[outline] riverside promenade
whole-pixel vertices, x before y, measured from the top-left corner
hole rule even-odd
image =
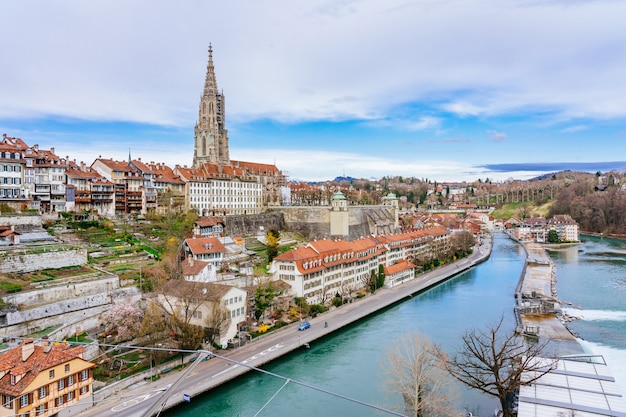
[[[295,350],[302,349],[317,340],[414,295],[435,286],[488,259],[493,245],[492,239],[489,235],[475,248],[473,253],[468,257],[416,276],[413,280],[391,288],[383,288],[355,302],[332,309],[309,320],[311,328],[304,331],[297,331],[297,323],[287,326],[255,339],[241,347],[226,351],[215,351],[216,357],[200,363],[193,363],[197,366],[190,372],[170,372],[157,381],[136,384],[116,392],[111,392],[107,398],[98,392],[94,393],[94,406],[82,411],[63,415],[97,416],[104,415],[117,415],[126,417],[143,416],[156,405],[163,409],[174,407],[184,401],[238,377],[250,371],[252,367],[257,368]]]
[[[549,341],[549,351],[556,356],[583,353],[583,349],[561,319],[561,304],[557,297],[555,285],[556,281],[556,268],[541,244],[536,243],[522,242],[527,255],[526,263],[522,272],[515,296],[516,302],[517,331],[525,336],[532,337]]]

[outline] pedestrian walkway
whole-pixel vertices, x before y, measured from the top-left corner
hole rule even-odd
[[[542,246],[537,243],[522,243],[528,255],[526,263],[520,282],[516,296],[516,309],[519,319],[519,327],[517,331],[529,337],[534,337],[541,340],[550,341],[549,346],[550,352],[556,356],[582,353],[583,349],[560,318],[561,305],[556,295],[555,283],[556,279],[556,268]]]

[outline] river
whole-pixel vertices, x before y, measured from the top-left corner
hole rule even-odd
[[[458,348],[461,335],[469,329],[493,325],[503,317],[505,330],[513,330],[515,324],[513,315],[514,295],[524,261],[524,249],[503,234],[495,234],[492,255],[487,261],[428,291],[378,313],[326,338],[313,342],[310,347],[283,357],[263,367],[268,371],[340,395],[335,396],[267,375],[253,372],[196,398],[192,402],[165,412],[164,416],[299,416],[381,416],[387,414],[349,399],[390,409],[399,409],[403,400],[385,389],[384,351],[399,337],[408,332],[420,332],[451,352]],[[617,304],[606,310],[579,297],[578,292],[591,293],[595,285],[584,278],[594,276],[599,264],[617,274],[623,269],[626,252],[624,246],[602,240],[590,240],[581,245],[549,252],[557,264],[559,297],[582,307],[585,313],[610,311],[608,320],[583,319],[572,323],[572,327],[585,339],[585,346],[596,353],[598,348],[606,348],[602,353],[612,351],[626,353],[626,333],[623,329],[615,342],[607,343],[595,324],[610,326],[624,325],[626,308]],[[474,416],[491,416],[498,405],[495,399],[457,385],[459,410],[472,412]],[[607,294],[598,295],[601,304],[616,286],[622,285],[621,290],[626,290],[623,276],[620,284],[619,278],[603,279]],[[587,286],[583,287],[574,276],[582,262],[590,269],[579,277]]]
[[[571,307],[563,309],[566,313],[579,319],[568,324],[569,328],[578,335],[580,344],[590,353],[603,355],[624,396],[626,396],[626,241],[615,239],[587,236],[582,236],[583,244],[547,251],[557,267],[557,290],[559,298],[565,302],[571,303]]]

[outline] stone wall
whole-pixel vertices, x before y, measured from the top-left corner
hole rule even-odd
[[[5,334],[24,335],[40,331],[50,327],[63,327],[62,331],[56,330],[56,338],[63,338],[99,325],[98,316],[111,308],[113,303],[122,302],[136,304],[142,296],[136,287],[128,287],[105,293],[69,299],[33,308],[26,308],[13,311],[6,311],[6,324],[2,329]]]
[[[300,233],[310,240],[328,238],[347,238],[351,240],[374,234],[388,234],[396,232],[395,215],[393,208],[386,206],[348,206],[348,236],[330,236],[330,207],[316,207],[292,206],[273,209],[272,210],[283,214],[286,230]]]
[[[330,207],[316,207],[293,206],[289,207],[282,207],[271,210],[282,213],[285,223],[286,230],[296,232],[301,234],[310,240],[328,237],[330,236]]]
[[[59,246],[50,246],[50,249],[42,249],[38,248],[36,253],[30,252],[26,250],[13,250],[3,251],[0,257],[0,273],[17,272],[29,272],[44,269],[83,265],[87,263],[87,250],[75,248],[59,248]]]
[[[24,215],[20,215],[2,214],[0,217],[0,225],[7,226],[28,226],[40,228],[42,227],[42,221],[41,216],[36,215],[28,216]]]
[[[265,232],[274,229],[279,231],[285,229],[285,224],[282,213],[275,211],[266,213],[250,215],[230,215],[225,217],[225,225],[226,233],[231,236],[242,236],[257,235],[262,227]]]
[[[103,278],[86,279],[81,282],[73,282],[81,278],[54,280],[37,283],[35,289],[28,291],[24,291],[4,296],[1,299],[6,303],[31,308],[37,306],[85,296],[97,295],[115,290],[120,287],[118,275],[111,275]]]

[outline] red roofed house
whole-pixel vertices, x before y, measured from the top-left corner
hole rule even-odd
[[[217,268],[211,263],[195,259],[190,255],[181,262],[182,271],[184,279],[188,281],[207,282],[213,282],[217,280]]]
[[[216,273],[222,266],[226,249],[219,239],[214,237],[196,238],[187,239],[183,242],[182,249],[185,260],[183,263],[183,271],[187,279],[187,275],[197,277],[189,280],[206,282],[216,280]],[[207,268],[207,271],[202,271]]]
[[[50,416],[57,415],[62,408],[78,403],[83,398],[90,396],[92,389],[94,364],[81,358],[84,350],[81,346],[71,348],[67,343],[38,345],[31,341],[24,341],[23,343],[0,356],[0,392],[2,404],[0,408],[0,417],[9,416]]]
[[[415,265],[407,260],[400,260],[394,264],[384,268],[385,280],[385,285],[391,288],[404,282],[414,279],[415,275],[414,269]]]

